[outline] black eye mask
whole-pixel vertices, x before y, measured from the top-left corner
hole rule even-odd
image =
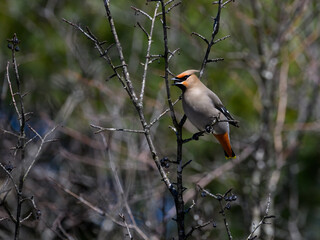
[[[186,75],[180,78],[176,77],[177,81],[184,81],[189,77],[192,75]]]

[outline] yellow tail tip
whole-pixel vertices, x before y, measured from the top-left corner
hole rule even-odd
[[[236,156],[232,149],[231,148],[231,152],[229,155],[225,150],[224,152],[225,154],[225,158],[228,159],[235,159],[236,157]]]

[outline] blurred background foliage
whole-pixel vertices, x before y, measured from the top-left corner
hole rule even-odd
[[[139,120],[125,91],[116,79],[108,79],[112,74],[111,69],[85,37],[63,21],[64,18],[83,27],[88,26],[101,42],[114,43],[102,1],[90,1],[42,0],[18,1],[2,0],[0,4],[0,70],[1,80],[0,119],[1,129],[17,130],[17,122],[5,76],[7,62],[11,60],[11,52],[7,47],[7,41],[16,33],[21,42],[17,58],[24,91],[29,94],[23,98],[27,111],[34,112],[30,124],[42,134],[54,125],[60,125],[55,136],[60,140],[46,147],[26,182],[25,195],[33,195],[42,214],[40,220],[30,219],[24,223],[21,236],[26,239],[125,239],[126,230],[107,217],[100,216],[65,192],[57,183],[83,197],[108,213],[120,223],[118,213],[129,214],[124,202],[129,204],[138,227],[151,239],[168,239],[176,236],[173,202],[159,176],[142,135],[130,133],[106,132],[107,148],[99,134],[95,134],[90,124],[111,127],[141,129]],[[320,137],[319,56],[319,20],[320,2],[315,0],[265,1],[244,0],[232,2],[223,8],[218,38],[232,36],[212,46],[211,58],[224,58],[224,61],[208,64],[202,81],[218,94],[231,113],[240,121],[241,129],[231,128],[232,145],[240,158],[230,163],[225,161],[220,147],[210,135],[184,145],[184,160],[194,160],[184,173],[185,201],[188,207],[195,198],[196,204],[186,218],[186,228],[213,219],[218,227],[209,226],[193,234],[194,239],[227,239],[217,202],[207,198],[201,198],[195,187],[197,183],[214,193],[223,193],[232,188],[238,199],[226,214],[234,239],[245,239],[250,233],[253,221],[256,225],[264,214],[269,193],[272,199],[270,213],[277,217],[271,224],[260,229],[261,239],[318,239],[320,219],[320,151],[319,147]],[[170,50],[180,49],[170,63],[170,69],[175,75],[187,69],[199,69],[206,50],[205,42],[191,33],[196,32],[210,39],[217,6],[209,1],[200,0],[192,3],[184,1],[168,14]],[[152,15],[156,2],[117,0],[109,3],[135,89],[140,89],[147,44],[147,39],[136,22],[149,29],[151,24],[146,17],[134,11],[132,5]],[[151,64],[148,72],[144,110],[150,122],[167,108],[165,85],[161,77],[164,73],[164,63],[162,59]],[[151,129],[159,156],[174,159],[176,152],[175,133],[167,127],[172,123],[167,114]],[[1,163],[19,165],[10,150],[17,140],[1,132]],[[12,239],[14,228],[5,211],[0,209],[0,239]],[[159,17],[156,22],[151,54],[163,54],[163,34]],[[190,137],[195,130],[188,121],[185,125],[184,137]],[[125,194],[121,194],[115,178],[115,170],[119,176]],[[115,64],[119,64],[116,49],[112,47],[110,54]],[[13,193],[6,199],[13,212],[15,197]],[[177,99],[181,93],[179,89],[171,88],[172,98]],[[175,107],[179,117],[184,116],[180,102]],[[174,177],[175,166],[168,168],[169,177]],[[2,184],[6,176],[2,171],[0,175]],[[141,239],[134,229],[134,239]]]

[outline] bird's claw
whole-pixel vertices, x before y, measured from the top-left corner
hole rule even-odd
[[[197,132],[199,133],[195,133],[192,137],[192,139],[197,141],[198,139],[199,141],[199,137],[202,136],[203,136],[203,132]]]
[[[212,133],[213,131],[213,126],[212,125],[208,125],[205,127],[205,131],[208,133]]]

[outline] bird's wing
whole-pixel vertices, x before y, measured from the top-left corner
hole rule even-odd
[[[229,111],[221,104],[215,105],[215,107],[229,120],[235,120],[231,115]],[[237,127],[239,127],[238,122],[234,121],[235,122],[231,121],[229,123],[234,126]]]
[[[231,115],[229,111],[226,109],[217,95],[211,91],[209,95],[215,108],[219,110],[227,119],[227,120],[235,120]],[[234,127],[239,127],[238,123],[235,121],[233,122],[231,121],[230,124],[236,126]]]

